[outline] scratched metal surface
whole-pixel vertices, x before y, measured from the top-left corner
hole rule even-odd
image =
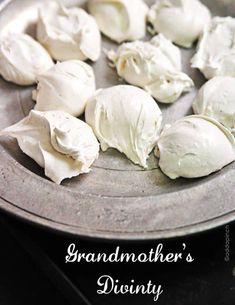
[[[0,139],[0,207],[7,211],[37,224],[60,231],[81,236],[114,239],[147,239],[166,238],[188,234],[206,230],[228,222],[235,219],[235,202],[234,198],[235,174],[235,164],[230,165],[218,173],[202,179],[190,180],[180,179],[176,181],[172,181],[162,174],[155,159],[151,157],[149,163],[149,168],[146,172],[134,165],[118,152],[111,150],[106,153],[101,153],[99,160],[95,163],[91,174],[65,181],[61,186],[57,186],[44,177],[42,169],[33,161],[21,152],[15,140]],[[19,121],[35,106],[31,99],[32,87],[23,88],[9,83],[0,78],[0,129]],[[35,34],[36,7],[42,0],[9,0],[3,2],[0,7],[0,31],[7,31],[13,27],[20,31],[25,31],[33,35]],[[189,50],[182,49],[184,71],[194,79],[196,87],[192,92],[184,96],[177,102],[171,106],[160,105],[164,116],[164,123],[170,123],[184,116],[192,113],[191,107],[193,98],[205,80],[199,72],[190,68],[189,61],[195,51],[195,48]],[[104,53],[101,59],[93,65],[97,80],[97,88],[106,87],[121,83],[115,71],[108,67]],[[205,1],[215,16],[235,15],[235,5],[232,0]],[[103,49],[113,49],[118,48],[116,44],[103,37]],[[86,8],[86,1],[73,0],[75,1],[62,1],[67,5],[80,5]],[[155,1],[148,0],[149,5]],[[20,20],[24,20],[26,27]],[[31,13],[27,14],[28,9]],[[29,24],[28,15],[31,23]]]

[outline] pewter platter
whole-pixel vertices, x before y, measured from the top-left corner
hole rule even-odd
[[[65,181],[60,187],[56,185],[44,177],[42,169],[33,161],[21,152],[15,140],[3,137],[0,141],[0,207],[5,210],[24,219],[51,229],[80,236],[113,239],[138,240],[175,237],[207,230],[229,222],[235,219],[235,164],[231,164],[220,172],[203,179],[190,180],[180,179],[174,182],[164,176],[158,168],[156,160],[151,156],[149,163],[149,169],[145,171],[129,162],[125,157],[113,150],[101,154],[99,159],[95,164],[91,174]],[[6,82],[0,77],[0,125],[1,129],[18,121],[27,115],[34,105],[31,99],[31,92],[34,87],[22,88]],[[47,0],[11,0],[0,3],[0,31],[7,31],[13,27],[20,31],[25,31],[34,36],[35,30],[34,21],[36,17],[37,5]],[[199,72],[190,68],[189,61],[196,49],[182,51],[184,71],[194,79],[196,85],[196,89],[184,96],[172,106],[160,106],[163,111],[164,123],[170,123],[184,116],[192,113],[191,107],[192,101],[198,89],[205,81]],[[108,67],[104,53],[99,62],[92,64],[95,70],[98,88],[110,86],[121,83],[114,70]],[[208,5],[214,15],[224,16],[229,15],[235,16],[235,5],[232,0],[205,0],[204,3]],[[103,49],[113,49],[118,46],[103,37]],[[67,6],[74,5],[86,6],[85,1],[63,1]],[[145,1],[151,4],[155,1]]]

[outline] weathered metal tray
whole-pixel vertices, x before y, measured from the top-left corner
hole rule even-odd
[[[101,154],[99,159],[94,166],[91,174],[65,181],[60,187],[56,185],[44,177],[42,169],[33,161],[21,152],[15,140],[7,138],[0,138],[0,205],[2,209],[45,227],[81,236],[133,240],[165,238],[184,235],[206,230],[226,223],[235,219],[235,164],[231,164],[220,172],[203,179],[190,180],[180,179],[176,181],[172,181],[163,175],[157,167],[157,161],[151,158],[149,166],[149,170],[145,171],[129,162],[125,157],[113,150]],[[0,78],[0,125],[1,129],[14,123],[26,116],[34,105],[31,99],[31,92],[34,87],[22,88],[6,82]],[[46,0],[10,0],[3,2],[0,6],[0,30],[5,31],[14,26],[19,31],[25,31],[34,35],[35,30],[34,21],[36,17],[36,6]],[[195,80],[196,89],[184,96],[172,106],[161,106],[164,116],[164,123],[170,123],[192,112],[191,107],[192,101],[198,89],[206,81],[199,72],[190,68],[189,61],[196,49],[182,50],[185,71]],[[98,88],[111,86],[120,83],[115,71],[108,67],[107,62],[103,53],[101,60],[93,65],[96,75]],[[204,0],[216,16],[235,15],[235,5],[233,0]],[[115,44],[104,38],[103,47],[107,49],[116,48]],[[67,5],[78,4],[85,7],[85,1],[63,1]],[[153,0],[149,0],[147,4],[153,4]],[[28,19],[28,15],[32,24],[28,25]]]

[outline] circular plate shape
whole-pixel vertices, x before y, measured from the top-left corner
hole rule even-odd
[[[145,171],[134,165],[123,156],[116,151],[110,150],[106,153],[101,153],[99,159],[94,165],[91,173],[64,182],[60,187],[46,179],[41,168],[36,163],[21,152],[15,140],[7,138],[0,138],[0,204],[1,208],[25,219],[49,228],[79,236],[111,239],[136,240],[165,238],[181,236],[209,229],[226,223],[235,219],[235,164],[229,165],[220,172],[202,179],[190,180],[180,179],[176,181],[172,181],[162,174],[157,165],[157,160],[152,156],[149,162],[149,169]],[[34,106],[31,96],[33,87],[24,88],[8,83],[0,77],[0,129],[13,124],[25,117]],[[0,18],[0,30],[5,31],[24,31],[35,36],[35,21],[37,17],[37,6],[45,0],[8,0],[1,3]],[[192,77],[196,84],[196,88],[173,105],[160,105],[164,116],[164,123],[170,123],[182,117],[192,113],[191,106],[198,89],[206,81],[199,72],[190,68],[189,61],[195,51],[194,48],[189,50],[182,49],[182,53],[184,71]],[[108,66],[104,53],[101,59],[93,65],[97,80],[97,88],[112,86],[121,82],[115,71]],[[209,6],[213,14],[223,16],[235,14],[235,6],[232,1],[224,0],[202,1]],[[103,37],[103,49],[116,49],[118,45]],[[79,5],[86,8],[86,1],[64,1],[65,5]],[[150,5],[155,1],[146,1]]]

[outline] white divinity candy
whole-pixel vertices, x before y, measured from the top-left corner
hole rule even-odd
[[[214,118],[222,124],[233,132],[235,131],[235,78],[231,77],[215,77],[206,83],[200,90],[197,96],[194,101],[193,108],[195,114],[205,115]]]
[[[86,121],[93,129],[97,137],[101,143],[102,150],[105,151],[109,148],[114,148],[125,154],[133,163],[138,164],[145,168],[147,167],[147,160],[151,152],[156,145],[159,133],[161,127],[162,117],[161,111],[156,103],[148,93],[136,87],[125,85],[120,85],[111,88],[98,90],[92,99],[89,100],[86,109]]]
[[[184,73],[182,73],[181,58],[181,54],[179,48],[173,45],[173,44],[161,34],[156,36],[149,42],[138,41],[121,45],[116,53],[112,51],[108,52],[108,57],[114,64],[117,70],[118,75],[128,82],[130,84],[141,87],[151,94],[157,101],[164,103],[174,103],[184,92],[188,92],[194,84],[192,80]]]
[[[198,68],[208,80],[216,76],[235,76],[235,45],[234,41],[235,33],[235,18],[227,17],[214,17],[211,22],[205,29],[200,41],[196,55],[192,58],[192,68]]]
[[[204,28],[207,23],[209,23],[211,16],[209,9],[205,6],[198,0],[157,0],[150,10],[148,16],[148,20],[152,25],[155,32],[164,34],[168,39],[181,46],[188,48],[192,46],[194,42],[198,39]]]
[[[172,179],[175,179],[180,177],[189,178],[197,178],[207,176],[212,173],[218,171],[235,160],[235,140],[231,132],[218,122],[211,118],[203,116],[189,116],[178,121],[168,128],[163,131],[158,141],[158,147],[157,154],[160,158],[159,164],[161,169],[166,175]]]
[[[102,33],[111,39],[119,43],[126,41],[132,41],[143,38],[146,33],[146,23],[148,8],[143,0],[88,0],[88,7],[90,12],[95,18]]]
[[[45,168],[45,175],[59,185],[64,179],[74,177],[84,173],[88,173],[93,162],[98,158],[99,150],[99,145],[92,130],[87,124],[80,120],[75,118],[64,112],[59,111],[41,112],[32,110],[28,117],[27,117],[18,123],[0,132],[0,135],[7,135],[16,138],[22,151],[37,162],[42,168]]]
[[[79,116],[84,113],[86,104],[89,98],[92,96],[96,89],[95,78],[92,67],[82,61],[76,60],[72,60],[56,64],[53,68],[38,76],[38,87],[33,93],[33,98],[36,102],[35,110],[41,111],[58,110],[64,111],[74,116]]]
[[[40,43],[45,46],[53,58],[60,61],[75,59],[84,60],[91,59],[89,60],[96,61],[100,57],[101,51],[101,36],[96,22],[94,18],[88,14],[83,9],[77,8],[66,8],[56,2],[50,2],[41,6],[39,10],[39,19],[37,29],[37,37]]]
[[[46,50],[36,41],[28,35],[24,34],[10,34],[6,36],[0,38],[0,75],[6,80],[12,82],[16,84],[25,86],[34,84],[36,81],[36,76],[47,70],[51,68],[54,64],[50,56]]]

